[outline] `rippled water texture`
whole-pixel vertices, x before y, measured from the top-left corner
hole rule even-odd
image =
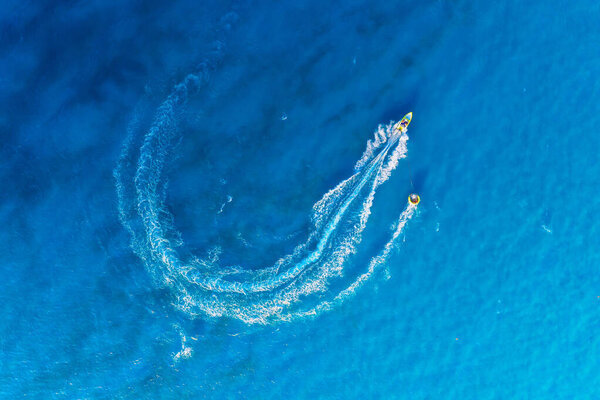
[[[599,200],[598,132],[600,8],[597,2],[356,1],[332,2],[161,1],[77,2],[6,0],[0,14],[0,399],[600,399],[598,308],[600,304]],[[407,132],[394,131],[394,123],[411,110],[415,114]],[[417,209],[406,201],[412,191],[422,196]]]

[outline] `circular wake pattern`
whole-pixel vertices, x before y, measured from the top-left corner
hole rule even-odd
[[[249,324],[258,323],[262,324],[316,315],[331,308],[353,294],[386,260],[405,224],[412,216],[416,207],[409,203],[399,218],[394,233],[380,254],[373,258],[362,275],[344,278],[342,289],[334,293],[329,293],[332,281],[341,279],[350,256],[356,251],[367,223],[377,188],[388,179],[400,159],[406,157],[408,136],[403,132],[393,128],[394,124],[379,127],[373,140],[368,141],[364,154],[356,164],[354,174],[329,191],[313,206],[310,233],[306,241],[296,246],[292,253],[279,259],[274,265],[259,269],[220,265],[217,253],[205,258],[186,256],[181,249],[183,241],[174,224],[174,219],[165,203],[167,182],[164,170],[178,136],[176,127],[178,110],[190,95],[199,90],[207,81],[207,73],[189,74],[158,108],[148,130],[141,131],[142,123],[136,118],[130,123],[128,136],[114,174],[116,181],[120,219],[131,235],[133,250],[141,259],[157,284],[168,289],[173,296],[175,307],[190,316],[231,317]]]

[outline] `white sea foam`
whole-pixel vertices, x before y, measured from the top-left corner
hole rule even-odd
[[[357,163],[355,174],[340,183],[324,195],[312,208],[312,229],[306,241],[296,246],[292,253],[279,259],[274,265],[259,269],[219,265],[220,248],[212,248],[205,257],[183,255],[178,249],[184,244],[165,203],[167,182],[163,172],[178,136],[176,110],[183,105],[190,94],[200,88],[207,80],[207,73],[200,72],[186,77],[157,109],[153,122],[144,135],[139,127],[138,118],[134,118],[115,173],[120,219],[133,238],[130,244],[158,285],[165,287],[172,293],[175,307],[190,316],[229,317],[249,323],[267,323],[317,315],[350,296],[371,277],[376,268],[385,262],[406,222],[412,217],[415,207],[409,204],[401,215],[394,233],[382,252],[371,261],[366,272],[355,278],[344,276],[351,283],[338,294],[327,293],[333,279],[341,279],[350,258],[356,251],[369,218],[377,188],[388,179],[400,160],[406,156],[408,137],[405,132],[394,131],[393,124],[378,127],[373,139],[368,141],[364,154]],[[136,136],[143,137],[138,156],[135,146]],[[185,352],[176,354],[177,359],[185,356]]]
[[[368,140],[366,148],[361,158],[357,162],[355,166],[355,171],[359,171],[374,157],[375,151],[385,143],[386,143],[390,135],[390,128],[393,124],[386,125],[379,125],[377,129],[374,134],[374,139]]]
[[[173,361],[177,362],[183,359],[191,358],[193,352],[193,348],[187,345],[187,338],[182,328],[178,324],[174,324],[173,327],[179,334],[181,342],[181,347],[179,351],[173,355]]]

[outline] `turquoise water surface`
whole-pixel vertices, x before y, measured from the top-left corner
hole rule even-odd
[[[0,399],[600,399],[598,312],[600,301],[598,199],[600,168],[597,164],[600,87],[595,76],[600,72],[600,6],[593,2],[348,1],[330,3],[311,1],[282,3],[237,1],[7,2],[0,13],[0,133],[0,178],[4,189],[0,195]],[[406,133],[393,125],[411,110],[415,115]],[[406,202],[411,191],[421,195],[418,207]]]

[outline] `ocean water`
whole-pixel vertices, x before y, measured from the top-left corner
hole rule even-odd
[[[344,1],[340,2],[154,1],[146,2],[5,1],[0,12],[0,177],[3,187],[0,196],[0,399],[600,399],[598,312],[600,304],[599,200],[600,168],[597,164],[600,87],[595,76],[600,72],[600,6],[595,2]],[[393,129],[394,123],[411,110],[415,114],[406,134]],[[406,202],[409,192],[419,192],[422,201],[416,208]]]

